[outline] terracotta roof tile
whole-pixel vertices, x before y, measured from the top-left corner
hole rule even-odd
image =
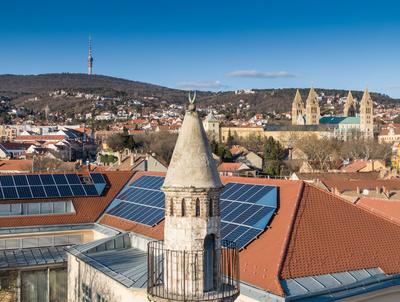
[[[342,168],[342,171],[347,172],[357,172],[362,169],[366,167],[368,162],[364,160],[356,160],[346,166]]]
[[[218,167],[218,171],[222,172],[225,171],[235,171],[239,170],[242,165],[245,165],[242,163],[231,163],[223,162],[225,163],[221,163]]]
[[[400,201],[396,200],[397,201],[390,200],[362,197],[356,204],[361,207],[370,211],[376,214],[386,218],[400,225]]]
[[[281,278],[285,279],[362,269],[366,268],[379,267],[387,274],[400,273],[400,226],[397,225],[332,194],[325,192],[310,185],[306,185],[295,220],[286,257],[283,264]]]
[[[0,173],[10,171],[10,172],[15,171],[26,172],[31,170],[32,168],[32,160],[17,160],[19,159],[14,160],[10,159],[11,160],[0,160]]]
[[[390,179],[386,180],[378,179],[374,180],[364,179],[360,180],[344,179],[342,180],[337,179],[333,180],[323,180],[323,182],[331,191],[336,187],[339,191],[343,191],[350,190],[354,191],[358,188],[362,191],[363,189],[374,190],[378,187],[380,188],[384,187],[390,190],[396,190],[400,188],[400,179]]]

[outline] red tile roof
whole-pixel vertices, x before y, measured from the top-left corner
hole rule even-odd
[[[356,160],[351,163],[343,168],[342,167],[342,171],[347,172],[357,172],[362,169],[366,167],[367,165],[367,161],[365,160]]]
[[[15,141],[56,141],[60,141],[65,139],[67,137],[64,135],[23,135],[21,136],[17,136],[15,139]]]
[[[233,171],[238,171],[243,164],[244,163],[229,163],[223,162],[225,163],[221,163],[218,167],[218,171],[221,172],[230,171],[235,172]]]
[[[290,234],[290,240],[287,251],[287,255],[283,261],[282,272],[280,277],[284,279],[323,274],[368,268],[379,267],[387,274],[400,273],[400,226],[380,217],[345,200],[307,184],[295,217],[294,226]]]
[[[400,200],[389,200],[373,198],[362,197],[356,204],[361,207],[370,211],[376,214],[386,218],[400,225]]]
[[[345,191],[354,191],[358,188],[362,191],[363,189],[374,190],[378,187],[380,188],[384,187],[389,190],[394,190],[394,189],[398,190],[400,187],[400,179],[392,179],[384,180],[380,179],[372,180],[367,179],[357,180],[345,180],[347,179],[339,180],[323,180],[323,182],[327,187],[331,189],[331,192],[335,188],[342,192]]]
[[[106,172],[104,175],[108,181],[109,187],[103,196],[97,197],[84,197],[41,199],[31,199],[11,201],[2,200],[0,203],[42,202],[62,200],[72,200],[76,213],[72,214],[43,215],[31,216],[7,217],[0,217],[0,227],[9,227],[32,226],[44,225],[63,224],[68,224],[91,223],[96,222],[100,216],[113,199],[128,181],[133,174],[130,172]]]
[[[10,173],[14,171],[18,171],[22,173],[24,172],[24,173],[28,172],[32,170],[32,160],[18,160],[10,159],[8,160],[0,160],[0,173]]]

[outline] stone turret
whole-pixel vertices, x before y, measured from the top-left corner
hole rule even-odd
[[[309,125],[317,125],[319,124],[320,114],[320,110],[319,103],[316,92],[315,91],[313,87],[309,90],[309,94],[306,101],[306,124]]]
[[[348,94],[346,101],[344,105],[344,110],[343,115],[346,117],[355,117],[356,115],[357,109],[356,102],[355,102],[353,97],[351,91],[349,91]]]
[[[232,301],[237,297],[239,290],[231,277],[227,278],[227,272],[222,271],[222,263],[231,265],[232,269],[237,268],[237,249],[222,248],[220,230],[220,194],[223,187],[209,145],[205,130],[192,100],[188,106],[162,189],[165,194],[165,210],[164,241],[160,243],[156,242],[149,245],[149,255],[150,259],[149,273],[150,277],[148,291],[150,300],[155,301]],[[163,275],[163,284],[153,280],[154,276],[158,281],[159,275]],[[160,268],[160,258],[164,259],[161,273]]]
[[[366,88],[364,92],[363,96],[360,102],[360,129],[363,134],[365,138],[372,138],[373,136],[373,102],[369,93],[368,89]]]
[[[303,119],[304,111],[305,111],[304,107],[304,103],[302,99],[301,95],[298,89],[297,88],[296,92],[292,105],[292,125],[305,124],[298,121],[304,120]]]

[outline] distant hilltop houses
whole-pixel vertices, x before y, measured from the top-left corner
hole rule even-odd
[[[216,140],[222,142],[227,142],[229,136],[235,136],[240,139],[247,138],[252,135],[267,137],[272,137],[282,143],[287,147],[290,145],[290,138],[295,136],[299,138],[313,134],[319,137],[333,137],[345,141],[357,137],[374,138],[374,127],[373,102],[368,89],[365,89],[362,99],[359,103],[354,99],[350,91],[344,100],[344,107],[343,114],[339,116],[321,116],[320,104],[318,95],[314,88],[310,88],[305,104],[299,91],[297,90],[292,104],[291,117],[291,125],[271,124],[266,123],[262,125],[253,123],[251,126],[223,126],[213,114],[209,114],[204,121],[205,130]]]

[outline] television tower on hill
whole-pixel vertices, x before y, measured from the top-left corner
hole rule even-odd
[[[92,75],[93,60],[92,53],[92,43],[91,36],[89,36],[89,40],[88,55],[88,75]]]

